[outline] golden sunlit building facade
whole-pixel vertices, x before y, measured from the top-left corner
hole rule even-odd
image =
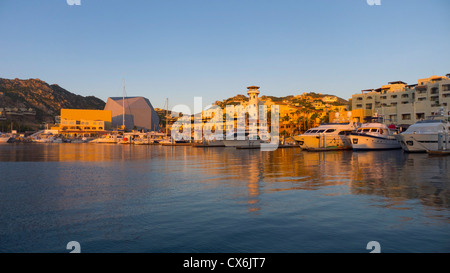
[[[60,134],[71,137],[77,137],[82,136],[87,137],[96,136],[103,133],[111,128],[112,113],[108,110],[101,110],[79,109],[61,109],[61,120],[60,125],[58,129]]]

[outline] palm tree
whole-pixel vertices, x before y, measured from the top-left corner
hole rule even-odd
[[[309,124],[309,118],[308,116],[311,112],[311,110],[307,108],[305,108],[303,112],[304,112],[305,116],[304,115],[305,119],[304,121],[305,127],[304,125],[305,129],[305,130],[309,129],[308,122]]]
[[[298,131],[301,132],[299,131],[304,131],[303,122],[304,124],[304,118],[303,116],[299,116],[297,119],[297,126],[301,126],[300,127]]]
[[[311,120],[312,126],[314,126],[316,122],[314,121],[319,117],[319,113],[318,112],[314,112],[311,116],[310,118]]]

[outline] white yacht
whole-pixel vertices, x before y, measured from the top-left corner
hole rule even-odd
[[[163,140],[165,136],[165,134],[156,132],[129,132],[131,133],[126,133],[125,132],[123,140],[119,143],[124,144],[146,145],[156,144]]]
[[[356,130],[360,126],[352,121],[348,123],[326,123],[322,124],[317,127],[309,129],[303,134],[291,137],[296,141],[300,147],[302,149],[310,151],[343,150],[346,149],[352,149],[351,141],[349,137],[350,133]]]
[[[244,147],[244,146],[248,147],[257,146],[259,147],[262,142],[260,138],[256,135],[252,138],[251,138],[249,133],[245,133],[242,137],[239,133],[233,133],[229,135],[228,135],[221,141],[225,147]]]
[[[6,143],[11,140],[12,137],[10,135],[6,134],[1,134],[0,132],[0,143]]]
[[[92,140],[88,143],[101,143],[112,144],[116,144],[123,140],[123,135],[115,134],[107,134]]]
[[[203,137],[203,139],[199,142],[194,144],[193,146],[198,147],[225,147],[225,145],[223,139],[225,138],[223,135],[219,134],[208,137]]]
[[[393,132],[389,129],[387,125],[380,123],[364,123],[355,132],[351,133],[349,137],[350,137],[353,150],[371,150],[394,149],[400,149],[401,147],[400,143],[396,138]]]
[[[432,150],[438,150],[438,146],[439,134],[448,134],[450,131],[450,124],[448,120],[444,119],[429,119],[427,120],[419,121],[412,125],[404,132],[396,136],[400,143],[404,151],[409,152],[426,152]]]
[[[55,139],[53,135],[49,134],[41,134],[37,136],[31,138],[33,143],[53,143],[53,142]]]

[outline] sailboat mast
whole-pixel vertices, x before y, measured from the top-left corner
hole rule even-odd
[[[125,124],[124,126],[125,122],[125,109],[124,102],[125,92],[124,81],[124,77],[123,79],[123,108],[122,106],[123,110],[122,108],[123,112],[123,128],[125,131]]]
[[[168,135],[168,121],[169,123],[168,114],[168,97],[166,100],[166,135]]]

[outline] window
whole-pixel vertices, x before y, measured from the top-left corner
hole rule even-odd
[[[402,96],[400,97],[404,98],[408,98],[408,94],[402,94]]]
[[[402,101],[401,104],[408,104],[410,102],[406,101]]]
[[[391,98],[397,98],[397,95],[391,95]]]
[[[431,96],[430,99],[430,101],[437,101],[435,102],[439,101],[439,96]]]
[[[450,91],[450,84],[444,84],[446,85],[442,85],[442,91]]]
[[[358,108],[362,108],[362,104],[357,104],[356,107]]]
[[[368,110],[372,109],[372,104],[370,103],[371,104],[366,104],[366,109]]]
[[[419,119],[424,119],[425,118],[425,114],[423,113],[416,113],[416,119],[421,120]]]
[[[397,102],[392,102],[391,104],[392,106],[396,106],[397,104]]]
[[[364,99],[362,97],[358,97],[358,98],[356,99],[360,101]]]
[[[411,120],[411,114],[402,114],[402,120]]]
[[[328,129],[324,132],[326,133],[330,133],[335,131],[335,129]]]

